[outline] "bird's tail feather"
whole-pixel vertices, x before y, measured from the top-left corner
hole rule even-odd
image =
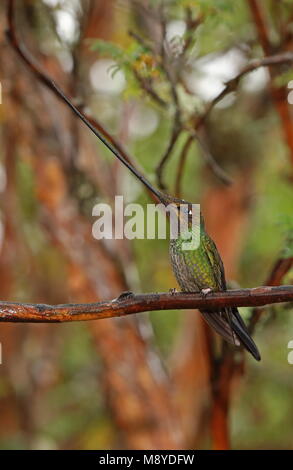
[[[249,333],[246,326],[237,309],[238,308],[229,308],[231,309],[226,309],[220,312],[202,311],[201,312],[208,324],[218,332],[225,340],[234,345],[239,346],[241,344],[252,354],[255,359],[259,361],[261,357],[257,347],[254,342]]]

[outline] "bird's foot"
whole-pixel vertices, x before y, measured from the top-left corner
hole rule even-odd
[[[202,296],[205,298],[211,291],[212,293],[212,289],[210,288],[206,288],[204,289],[203,289],[200,291]]]
[[[169,291],[170,294],[173,295],[177,292],[177,289],[175,288],[170,288]]]
[[[134,293],[131,291],[124,291],[126,292],[122,292],[115,300],[120,301],[130,297],[134,296]]]

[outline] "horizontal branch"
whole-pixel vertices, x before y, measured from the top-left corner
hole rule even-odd
[[[291,269],[293,265],[293,256],[288,258],[279,258],[275,263],[270,274],[269,275],[266,281],[266,284],[272,286],[277,286],[281,284],[285,276]],[[251,315],[248,322],[248,328],[251,334],[253,332],[255,327],[258,322],[264,311],[264,307],[262,308],[256,308],[252,309]]]
[[[225,307],[262,306],[276,303],[293,301],[293,286],[283,286],[273,287],[269,286],[250,289],[232,290],[221,292],[210,293],[205,298],[202,294],[196,293],[160,293],[140,294],[136,295],[130,292],[122,293],[119,297],[114,300],[88,304],[64,304],[55,306],[43,304],[29,304],[0,301],[0,322],[10,322],[49,323],[93,320],[125,316],[131,314],[148,311],[178,309],[219,309]]]

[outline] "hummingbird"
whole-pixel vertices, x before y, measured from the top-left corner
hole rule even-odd
[[[216,291],[223,291],[227,290],[224,267],[222,260],[215,243],[206,231],[204,219],[201,211],[198,222],[193,223],[193,218],[192,204],[176,198],[172,198],[171,205],[174,205],[180,219],[180,208],[185,207],[187,212],[188,220],[188,224],[180,224],[183,228],[177,237],[170,240],[170,256],[172,268],[175,276],[180,287],[183,292],[201,292],[205,297],[209,292]],[[235,307],[228,307],[218,310],[199,310],[208,324],[221,336],[228,342],[236,346],[242,346],[251,353],[256,360],[260,361],[261,357],[257,347],[250,335],[246,326],[237,308]],[[199,231],[199,243],[193,248],[188,250],[184,249],[184,243]]]
[[[182,206],[187,212],[187,223],[179,224],[180,229],[176,238],[170,240],[170,258],[173,271],[181,290],[185,292],[199,292],[205,296],[212,291],[225,291],[227,288],[223,263],[215,243],[207,233],[202,213],[194,221],[193,206],[190,202],[165,194],[154,187],[139,170],[134,167],[121,153],[86,117],[71,101],[57,85],[50,79],[50,85],[60,97],[94,134],[131,172],[155,197],[163,206],[168,207],[179,222],[183,213]],[[236,307],[226,307],[218,310],[199,310],[207,323],[224,339],[235,346],[243,346],[258,362],[261,358],[257,347],[250,335],[246,326]],[[192,248],[187,250],[183,248],[184,242],[199,231],[199,243]]]

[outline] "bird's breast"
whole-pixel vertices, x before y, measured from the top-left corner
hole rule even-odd
[[[214,283],[214,279],[212,273],[204,252],[201,247],[200,247],[195,250],[188,250],[182,251],[181,248],[180,241],[176,240],[171,240],[170,245],[170,255],[173,271],[180,287],[184,291],[190,291],[192,292],[208,288],[215,288]]]

